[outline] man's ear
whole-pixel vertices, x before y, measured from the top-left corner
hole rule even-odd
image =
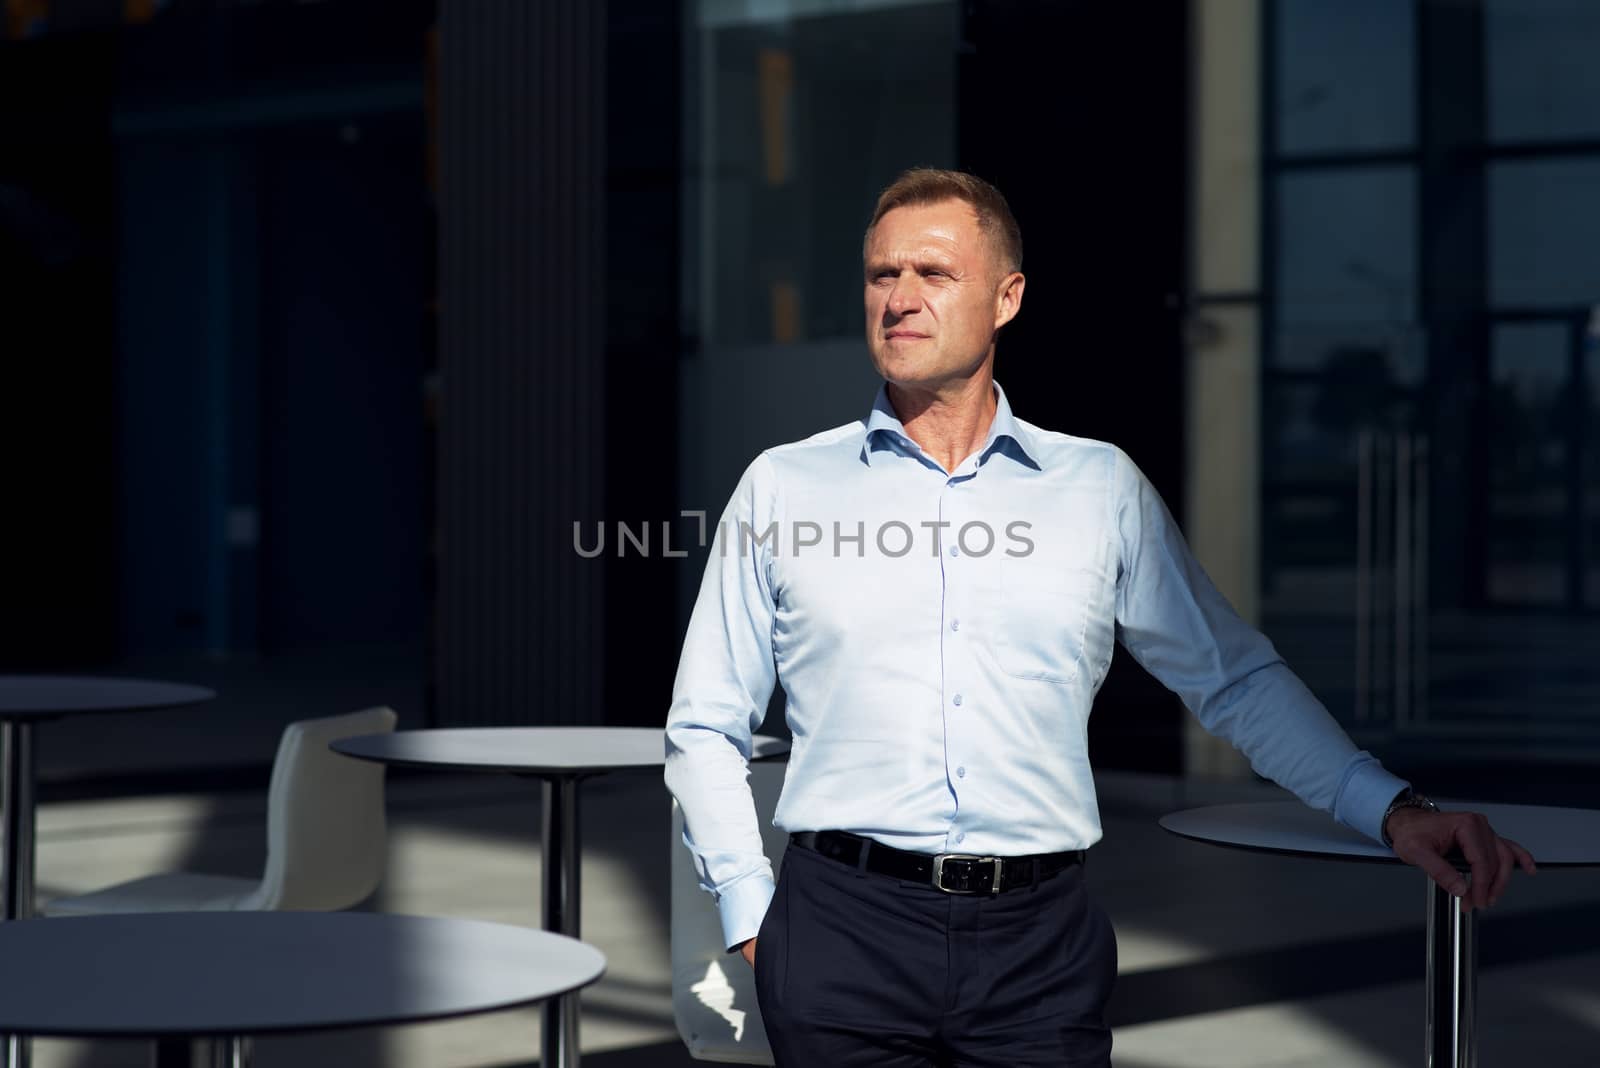
[[[998,330],[1015,318],[1020,311],[1025,285],[1025,276],[1019,272],[1010,272],[1002,281],[996,297],[996,306],[995,329]]]

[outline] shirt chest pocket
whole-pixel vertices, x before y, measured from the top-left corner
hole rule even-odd
[[[1101,576],[1091,570],[1079,568],[1061,569],[1001,568],[986,586],[986,613],[990,634],[986,647],[999,670],[1016,679],[1066,684],[1075,682],[1098,643],[1099,632],[1110,625]]]

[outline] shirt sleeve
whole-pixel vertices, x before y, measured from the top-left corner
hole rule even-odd
[[[763,454],[746,471],[718,525],[681,654],[666,730],[665,781],[680,805],[685,824],[684,843],[690,849],[701,884],[718,903],[726,946],[732,948],[756,935],[776,887],[772,866],[765,854],[747,772],[753,734],[763,720],[776,680],[772,637],[775,609],[770,570],[773,539],[761,537],[778,518],[775,483],[770,460]]]
[[[1159,495],[1131,460],[1118,450],[1113,489],[1121,557],[1116,592],[1116,620],[1119,640],[1135,659],[1178,696],[1207,731],[1230,742],[1246,756],[1255,771],[1285,787],[1310,806],[1381,843],[1382,816],[1391,800],[1409,784],[1386,771],[1374,757],[1356,746],[1302,681],[1289,669],[1267,638],[1241,619],[1199,566]]]

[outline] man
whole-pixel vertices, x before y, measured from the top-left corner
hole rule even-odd
[[[1243,750],[1257,770],[1426,870],[1471,908],[1495,903],[1517,864],[1533,872],[1533,858],[1474,814],[1442,814],[1352,743],[1263,638],[1235,615],[1195,562],[1154,490],[1115,446],[1040,429],[1015,418],[992,374],[998,331],[1019,312],[1024,291],[1019,230],[998,190],[961,172],[909,170],[881,195],[864,242],[866,334],[873,364],[886,383],[867,419],[762,453],[747,470],[724,514],[685,641],[668,724],[666,782],[681,804],[698,872],[719,905],[726,942],[754,965],[762,1015],[779,1065],[1107,1065],[1111,1041],[1102,1013],[1117,970],[1111,925],[1083,891],[1082,855],[1101,835],[1086,742],[1088,712],[1118,640],[1210,729]],[[750,738],[781,680],[794,744],[775,823],[792,837],[776,891],[746,783]],[[1456,846],[1472,864],[1470,885],[1444,858]]]

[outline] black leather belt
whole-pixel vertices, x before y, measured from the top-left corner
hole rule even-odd
[[[919,882],[950,894],[991,894],[1029,887],[1083,861],[1083,851],[1074,851],[1016,857],[991,857],[968,854],[946,854],[932,855],[893,848],[857,835],[835,831],[798,832],[789,836],[792,844],[849,866],[911,882]]]

